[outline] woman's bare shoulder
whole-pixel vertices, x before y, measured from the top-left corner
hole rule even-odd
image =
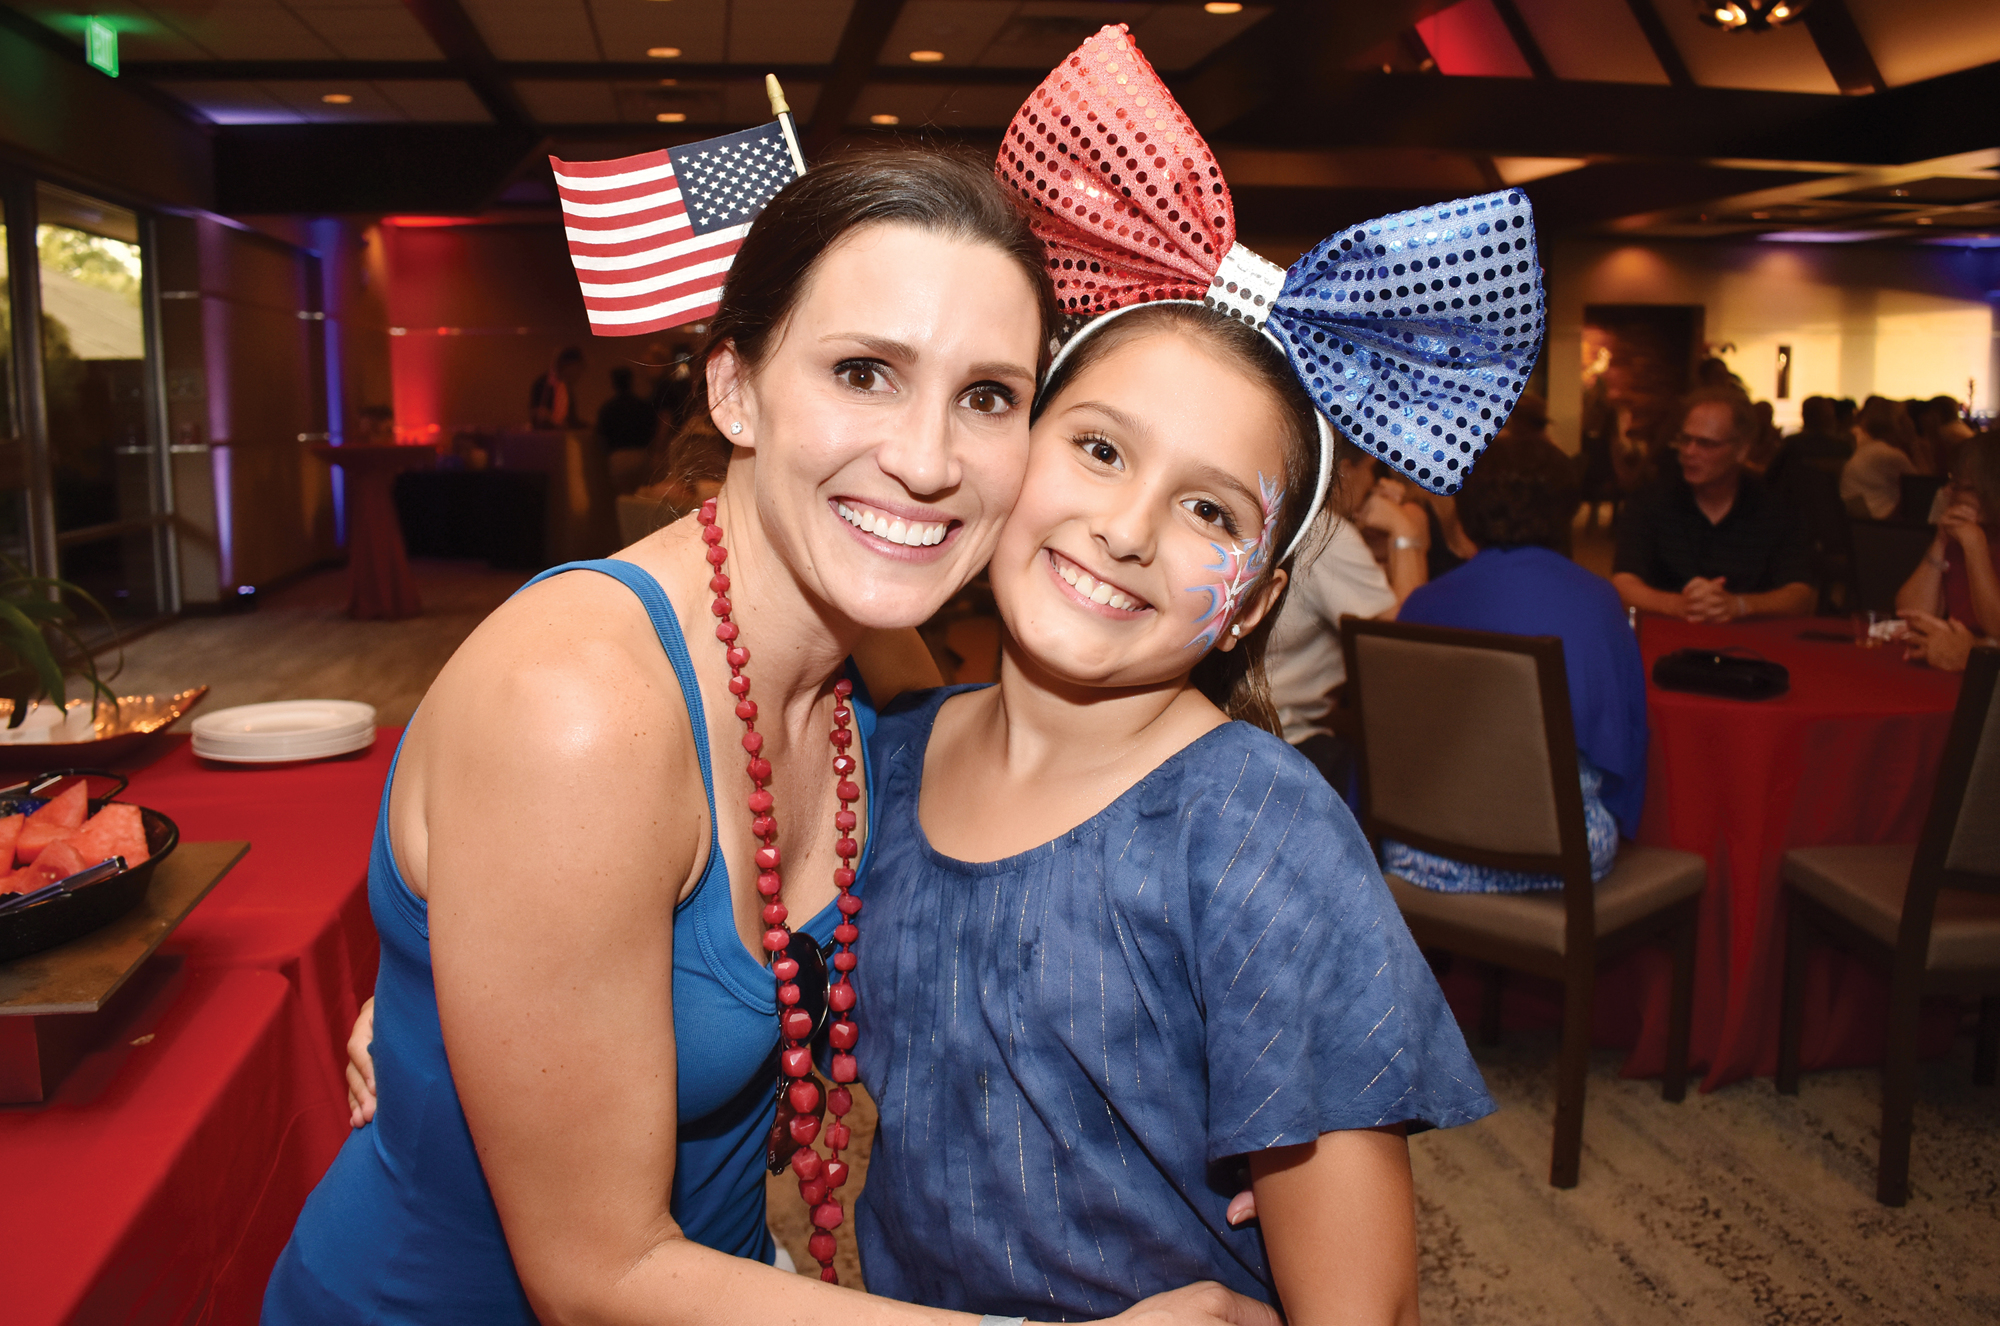
[[[578,572],[525,589],[492,614],[460,647],[429,690],[411,726],[392,799],[399,861],[409,868],[408,849],[448,821],[542,813],[542,807],[560,801],[574,832],[630,832],[635,820],[652,826],[648,849],[678,856],[681,839],[690,859],[704,833],[699,765],[686,703],[647,612],[630,590],[606,576]],[[693,814],[661,816],[662,805],[695,807]],[[698,793],[691,798],[675,794],[692,785]]]

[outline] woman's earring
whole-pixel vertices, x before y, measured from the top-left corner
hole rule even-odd
[[[734,421],[730,426],[729,431],[732,436],[740,435],[743,427],[741,421]]]
[[[1234,638],[1241,638],[1242,632],[1240,624],[1235,624],[1230,627],[1230,635]]]

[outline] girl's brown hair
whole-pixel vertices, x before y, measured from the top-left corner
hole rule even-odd
[[[1247,600],[1260,591],[1277,563],[1276,554],[1290,545],[1306,518],[1317,484],[1320,449],[1317,413],[1282,352],[1259,331],[1230,316],[1206,306],[1183,303],[1159,303],[1122,314],[1078,346],[1050,375],[1036,399],[1035,418],[1080,374],[1119,347],[1150,334],[1179,334],[1197,342],[1265,387],[1276,400],[1285,423],[1283,496],[1273,536],[1273,563],[1243,597]],[[1210,649],[1191,672],[1191,683],[1228,716],[1283,735],[1263,666],[1265,649],[1290,583],[1262,620],[1230,650]],[[1309,562],[1332,519],[1323,509],[1314,532],[1289,561],[1294,568]],[[1338,489],[1339,473],[1329,478],[1329,496]]]
[[[687,487],[700,480],[720,480],[732,450],[710,421],[706,371],[708,361],[722,346],[732,343],[745,368],[754,373],[772,351],[819,261],[842,239],[857,229],[874,224],[900,224],[959,241],[992,245],[1014,260],[1037,299],[1045,347],[1058,317],[1042,248],[1029,229],[1026,217],[992,175],[990,164],[965,153],[927,148],[896,148],[864,151],[823,162],[783,189],[753,224],[734,260],[704,348],[694,357],[692,391],[682,425],[669,450],[667,482]]]

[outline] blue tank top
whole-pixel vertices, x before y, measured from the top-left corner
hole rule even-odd
[[[372,1044],[380,1102],[373,1123],[352,1133],[306,1204],[269,1283],[262,1310],[265,1323],[421,1323],[434,1326],[534,1323],[452,1082],[441,1034],[428,946],[427,906],[402,880],[390,847],[388,807],[396,769],[392,762],[370,855],[368,901],[382,943]],[[776,1002],[769,970],[745,948],[736,930],[724,854],[713,847],[695,889],[675,910],[672,992],[678,1073],[678,1140],[671,1210],[687,1237],[720,1251],[770,1262],[775,1250],[765,1221],[764,1160],[777,1058]],[[682,688],[713,825],[716,807],[707,733],[697,680],[673,609],[655,578],[631,563],[600,559],[555,567],[529,583],[579,568],[612,576],[632,590],[646,608]],[[852,666],[854,717],[864,745],[873,735],[876,715]],[[830,905],[798,929],[826,944],[838,917]],[[874,763],[867,760],[869,831],[860,866],[864,873],[874,845]]]

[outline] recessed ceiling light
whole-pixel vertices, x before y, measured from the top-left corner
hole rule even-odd
[[[688,118],[685,112],[660,112],[655,115],[656,122],[663,123],[684,123]]]
[[[1905,188],[1895,188],[1890,191],[1891,196],[1900,198],[1909,196],[1909,190]]]
[[[1918,217],[1915,224],[1924,225],[1930,225],[1934,223],[1932,218],[1928,217]]]
[[[658,86],[665,87],[674,87],[678,86],[678,80],[673,78],[663,78],[658,80]]]
[[[1204,5],[1204,9],[1207,13],[1215,15],[1233,15],[1241,12],[1244,6],[1234,0],[1209,0]]]
[[[899,124],[900,117],[893,114],[874,114],[869,117],[872,125],[891,126]]]
[[[320,97],[323,103],[331,105],[346,105],[352,103],[353,99],[352,94],[340,93],[328,93]]]
[[[942,51],[924,49],[911,51],[908,56],[913,62],[924,63],[930,63],[941,62],[945,57]]]
[[[647,49],[648,58],[663,59],[672,59],[679,58],[682,53],[680,48],[669,46],[660,46]]]

